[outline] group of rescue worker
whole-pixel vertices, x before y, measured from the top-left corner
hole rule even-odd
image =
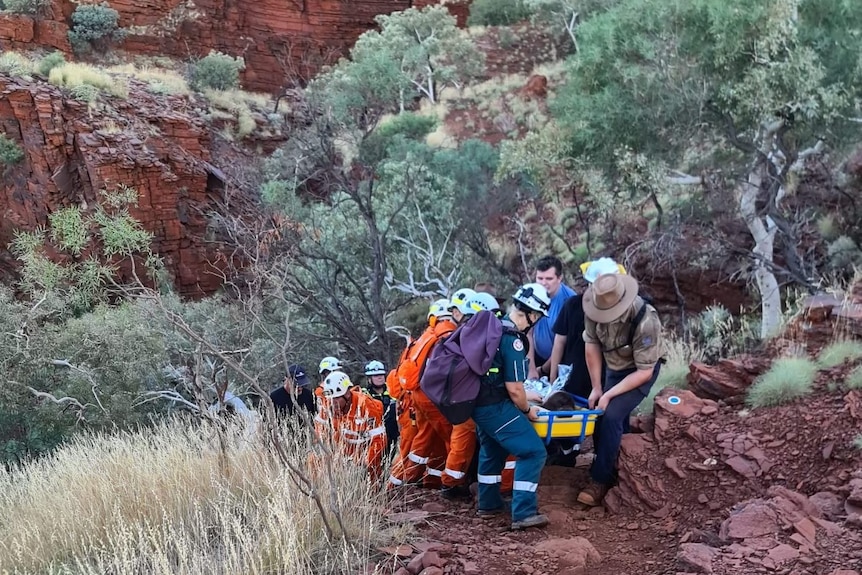
[[[554,383],[562,365],[572,366],[563,390],[586,399],[590,409],[602,410],[593,438],[595,456],[590,471],[591,480],[578,495],[578,502],[597,507],[615,480],[615,467],[623,432],[627,432],[630,414],[649,393],[663,362],[661,322],[649,300],[640,296],[638,282],[609,257],[582,264],[580,270],[587,287],[581,295],[563,282],[563,263],[551,255],[536,262],[535,281],[519,287],[506,310],[491,283],[457,290],[450,298],[431,302],[423,334],[409,341],[394,369],[387,371],[382,361],[372,360],[365,365],[366,386],[355,386],[336,357],[326,357],[319,363],[320,386],[312,393],[310,380],[301,366],[290,366],[284,385],[270,393],[277,410],[291,414],[300,406],[313,415],[317,434],[335,438],[349,456],[362,458],[374,478],[379,477],[388,453],[393,458],[388,480],[392,489],[410,483],[437,490],[447,499],[472,499],[470,484],[477,481],[477,516],[485,518],[500,516],[510,507],[513,530],[547,526],[548,518],[538,512],[537,493],[541,472],[548,457],[548,449],[530,423],[538,419],[542,398],[526,392],[524,382],[545,376]],[[433,349],[476,313],[490,311],[503,325],[503,334],[490,369],[483,378],[471,419],[453,426],[422,391],[419,381]],[[571,454],[577,446],[564,443],[555,447],[561,454]]]

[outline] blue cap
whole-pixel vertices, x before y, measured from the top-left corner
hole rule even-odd
[[[295,364],[288,367],[288,375],[291,376],[294,381],[297,385],[302,387],[310,385],[311,383],[308,377],[304,368],[297,364]]]

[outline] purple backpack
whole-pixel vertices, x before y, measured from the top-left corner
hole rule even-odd
[[[480,311],[443,341],[436,345],[427,361],[420,382],[420,388],[437,407],[447,420],[454,425],[461,424],[471,417],[476,399],[480,391],[481,379],[491,367],[502,337],[503,328],[502,323],[491,311]]]

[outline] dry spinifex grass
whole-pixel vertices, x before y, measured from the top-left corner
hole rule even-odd
[[[239,426],[228,428],[222,453],[214,426],[174,421],[142,432],[94,436],[75,440],[52,455],[11,471],[0,470],[0,573],[169,574],[346,573],[366,563],[370,550],[393,536],[382,527],[383,495],[379,488],[370,485],[362,468],[333,455],[332,475],[311,455],[303,433],[284,433],[289,454],[308,475],[330,509],[339,509],[346,532],[328,542],[319,512],[309,497],[299,494],[278,459],[255,437],[252,443]]]

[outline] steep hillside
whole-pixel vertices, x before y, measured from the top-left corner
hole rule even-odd
[[[120,25],[130,32],[120,48],[137,55],[164,55],[182,59],[201,57],[213,49],[244,58],[247,66],[243,79],[244,87],[254,90],[279,91],[290,78],[308,79],[322,64],[335,60],[346,52],[360,34],[375,26],[376,15],[438,3],[433,0],[261,0],[254,1],[230,0],[114,0],[108,4],[120,13]],[[70,54],[71,50],[67,37],[71,15],[77,5],[69,0],[54,0],[46,18],[0,14],[0,46],[7,49],[24,50],[38,48],[54,48]],[[466,18],[466,3],[446,3],[463,24]]]
[[[16,229],[32,230],[47,223],[48,215],[63,206],[95,206],[100,190],[123,184],[139,191],[139,205],[132,213],[155,237],[154,250],[163,256],[175,275],[177,289],[185,296],[199,296],[214,292],[221,280],[213,274],[220,259],[218,244],[207,241],[207,214],[224,209],[226,176],[219,167],[225,157],[242,158],[238,149],[223,141],[202,118],[202,112],[189,97],[155,94],[143,82],[128,78],[128,97],[102,95],[97,103],[86,103],[45,82],[0,75],[0,124],[7,137],[24,149],[23,161],[6,169],[0,197],[0,245],[8,245]],[[14,275],[15,263],[9,253],[3,250],[0,269],[6,281]],[[252,198],[233,198],[234,210],[254,209]]]

